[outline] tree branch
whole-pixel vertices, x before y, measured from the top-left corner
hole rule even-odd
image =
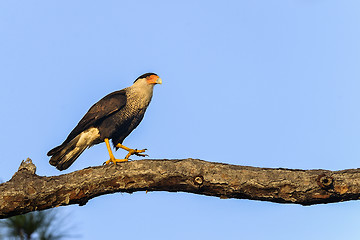
[[[90,199],[101,195],[118,192],[155,191],[186,192],[223,198],[251,199],[281,203],[291,203],[305,205],[346,201],[360,199],[360,169],[352,169],[339,171],[319,170],[302,170],[261,168],[209,162],[194,159],[174,160],[143,160],[126,162],[121,164],[92,167],[59,176],[44,177],[35,174],[35,166],[30,159],[22,163],[19,169],[8,182],[0,184],[0,218],[4,218],[33,211],[46,209],[64,205],[76,204],[83,205]]]

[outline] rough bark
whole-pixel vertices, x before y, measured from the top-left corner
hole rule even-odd
[[[9,181],[0,185],[0,219],[37,210],[41,210],[63,205],[77,204],[84,205],[90,199],[105,194],[118,192],[155,191],[186,192],[223,198],[251,199],[281,203],[290,203],[307,205],[345,201],[359,199],[360,195],[360,169],[352,169],[339,171],[319,170],[296,170],[279,168],[275,169],[233,165],[209,162],[194,159],[174,160],[143,160],[127,162],[115,165],[92,167],[66,174],[51,177],[39,176],[35,174],[35,165],[29,160],[23,161],[19,169]]]

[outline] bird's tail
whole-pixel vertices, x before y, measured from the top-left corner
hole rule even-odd
[[[61,145],[51,150],[46,154],[51,157],[49,163],[54,166],[58,169],[60,170],[64,170],[70,167],[73,163],[88,146],[89,145],[83,144],[79,144],[81,135],[79,135],[73,139],[69,142],[68,143],[64,143]]]

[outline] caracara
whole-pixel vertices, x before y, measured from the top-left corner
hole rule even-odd
[[[129,157],[134,154],[140,156],[146,156],[146,154],[142,154],[146,149],[139,150],[126,147],[121,144],[124,140],[139,124],[143,118],[146,110],[151,100],[153,93],[153,88],[155,84],[161,84],[162,81],[157,74],[151,73],[146,73],[137,78],[134,82],[132,86],[109,94],[93,105],[76,126],[61,145],[54,148],[46,154],[51,157],[49,163],[60,170],[65,170],[76,160],[85,149],[105,141],[110,157],[109,161],[104,162],[107,164],[128,161]],[[111,139],[116,151],[119,147],[129,152],[124,159],[115,159],[111,149],[109,141]]]

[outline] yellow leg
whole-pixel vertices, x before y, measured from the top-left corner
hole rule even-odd
[[[132,149],[125,146],[119,143],[119,144],[116,145],[116,147],[121,148],[127,151],[128,151],[128,153],[125,158],[126,159],[130,159],[128,158],[132,155],[135,155],[143,157],[149,156],[146,154],[140,154],[146,151],[147,149],[138,150],[136,149]]]
[[[106,138],[104,140],[106,144],[108,152],[109,152],[110,159],[103,164],[107,164],[106,165],[108,164],[112,162],[112,163],[116,164],[118,162],[125,162],[129,160],[127,159],[115,159],[114,155],[113,155],[110,145],[109,140],[110,139]]]

